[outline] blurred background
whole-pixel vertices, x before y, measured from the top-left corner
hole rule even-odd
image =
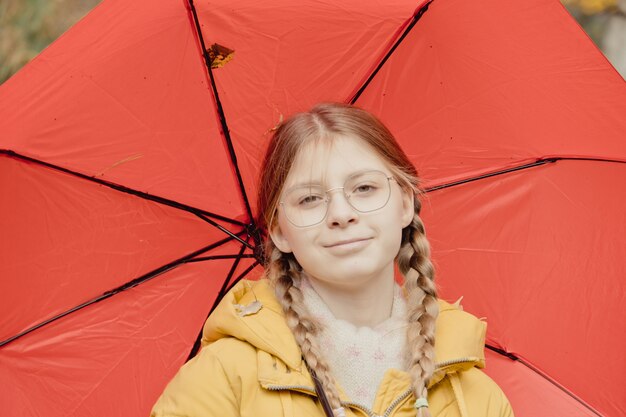
[[[0,0],[0,85],[93,8],[102,0]],[[560,0],[622,76],[626,78],[626,0]]]

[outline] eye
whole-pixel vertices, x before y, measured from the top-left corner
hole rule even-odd
[[[309,205],[313,205],[321,201],[322,197],[318,195],[310,194],[312,195],[308,195],[301,197],[298,201],[298,205],[304,206]]]
[[[353,193],[357,193],[362,194],[369,193],[375,191],[377,187],[375,185],[371,184],[360,184],[355,187]]]

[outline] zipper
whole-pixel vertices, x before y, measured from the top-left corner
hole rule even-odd
[[[395,408],[403,401],[411,395],[413,389],[408,389],[394,400],[390,405],[385,411],[383,415],[381,416],[376,415],[372,410],[357,403],[347,402],[341,404],[347,406],[359,409],[365,413],[370,417],[389,417]]]
[[[361,411],[369,417],[389,417],[395,408],[403,401],[411,395],[413,389],[409,388],[393,401],[382,416],[377,415],[369,408],[357,403],[351,402],[341,402],[341,405],[357,409]],[[289,390],[297,391],[314,396],[318,396],[315,391],[311,386],[297,385],[267,385],[265,388],[272,391]],[[438,370],[451,365],[464,362],[472,362],[480,359],[476,357],[467,357],[463,358],[454,359],[436,363],[436,370]]]
[[[436,369],[440,369],[450,365],[465,362],[472,362],[477,361],[480,359],[476,357],[467,357],[465,358],[460,358],[441,362],[436,364]]]
[[[412,390],[408,389],[393,401],[382,416],[376,414],[369,408],[358,403],[341,401],[341,405],[357,409],[361,411],[369,417],[389,417],[394,409],[411,394]],[[267,385],[265,388],[272,391],[287,390],[293,390],[309,394],[315,396],[317,395],[314,389],[308,386],[296,385]]]
[[[304,393],[309,394],[316,396],[316,393],[314,389],[308,386],[298,385],[266,385],[265,388],[272,391],[289,390],[293,390]]]
[[[364,413],[369,417],[381,417],[377,415],[373,412],[373,411],[366,407],[362,405],[356,403],[348,402],[341,402],[341,405],[357,409]]]
[[[409,397],[412,392],[412,388],[411,390],[410,388],[406,391],[393,402],[392,403],[385,412],[384,417],[389,417],[394,408],[398,406],[404,400]]]

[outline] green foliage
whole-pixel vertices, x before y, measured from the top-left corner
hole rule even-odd
[[[0,83],[2,83],[51,43],[102,0],[1,0],[0,5]]]
[[[587,15],[591,15],[600,13],[605,12],[610,12],[616,10],[617,6],[617,0],[561,0],[563,4],[573,9],[577,9],[581,12]]]

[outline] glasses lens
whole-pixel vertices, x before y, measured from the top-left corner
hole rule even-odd
[[[317,185],[309,185],[296,187],[288,191],[281,203],[287,218],[294,225],[301,227],[310,226],[321,222],[326,217],[328,206],[328,201],[325,189]],[[343,190],[351,206],[359,212],[368,212],[378,210],[386,205],[390,196],[390,186],[386,173],[379,171],[371,171],[351,176],[344,185]]]
[[[287,193],[283,201],[283,205],[286,217],[296,226],[304,227],[321,222],[326,213],[327,205],[325,199],[325,191],[319,186],[304,186],[294,188]]]
[[[389,181],[386,174],[380,171],[372,171],[359,174],[348,179],[345,185],[345,192],[348,197],[350,204],[357,210],[361,212],[367,212],[377,210],[385,206],[389,200],[390,194],[390,188]]]

